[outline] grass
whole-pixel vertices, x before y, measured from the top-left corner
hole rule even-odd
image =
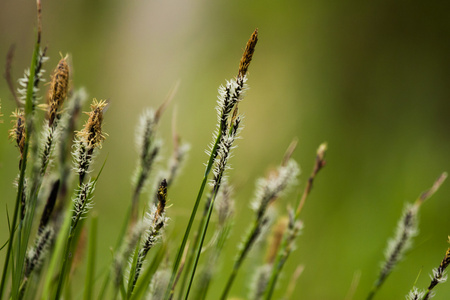
[[[296,140],[289,146],[279,165],[258,181],[251,206],[254,212],[232,262],[222,255],[224,247],[235,247],[228,243],[234,217],[232,179],[227,176],[229,165],[243,122],[239,107],[247,91],[248,71],[258,43],[258,29],[251,34],[239,64],[237,75],[220,88],[217,104],[217,124],[203,177],[199,179],[199,190],[181,241],[170,239],[165,232],[171,212],[167,201],[173,181],[179,173],[189,148],[174,131],[173,137],[174,145],[172,157],[167,167],[157,175],[158,185],[148,203],[142,204],[142,189],[150,184],[149,177],[158,172],[156,165],[161,149],[157,127],[172,95],[156,110],[146,111],[136,132],[139,155],[132,186],[133,192],[128,209],[123,216],[122,231],[118,233],[110,264],[107,268],[98,268],[96,261],[99,245],[96,241],[98,236],[97,217],[91,213],[96,185],[101,183],[101,175],[104,165],[115,162],[105,161],[98,171],[93,169],[94,161],[108,135],[102,130],[108,101],[93,99],[84,126],[79,126],[80,110],[86,100],[84,90],[71,87],[68,57],[62,57],[52,74],[45,104],[39,100],[44,94],[39,89],[43,80],[47,49],[41,49],[41,5],[37,0],[38,30],[30,67],[20,82],[22,89],[15,91],[13,81],[7,71],[7,80],[17,104],[10,136],[19,151],[17,193],[14,210],[5,222],[10,235],[2,250],[5,254],[0,290],[0,299],[72,299],[79,295],[71,284],[74,268],[86,260],[85,282],[82,291],[82,299],[207,299],[211,281],[224,277],[220,299],[228,299],[243,264],[256,271],[254,281],[249,283],[251,299],[272,299],[280,277],[301,233],[303,226],[300,216],[318,174],[325,166],[326,144],[321,144],[316,152],[315,163],[302,194],[296,199],[289,199],[290,203],[278,217],[274,212],[274,204],[287,195],[289,189],[297,184],[300,170],[292,155],[296,147]],[[424,192],[412,205],[407,205],[401,218],[394,238],[390,241],[383,266],[371,290],[367,292],[367,299],[373,299],[394,268],[407,253],[418,228],[418,213],[423,203],[437,191],[447,176],[444,172],[428,191]],[[450,247],[433,273],[430,284],[424,291],[411,286],[410,299],[430,299],[436,286],[445,281],[445,270],[450,263]],[[265,244],[270,244],[267,258],[248,260],[249,256]],[[298,267],[284,296],[288,299],[303,268]],[[221,263],[232,263],[231,273],[225,275],[220,267]],[[203,214],[198,219],[197,212],[203,202]],[[195,223],[199,223],[196,232],[191,232]],[[211,222],[212,218],[217,218],[217,225]],[[44,117],[39,108],[45,111]]]

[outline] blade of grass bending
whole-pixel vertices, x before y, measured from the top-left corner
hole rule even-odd
[[[207,179],[210,172],[212,168],[214,160],[214,155],[216,151],[221,137],[221,133],[219,132],[218,136],[212,149],[210,157],[207,165],[205,171],[201,186],[200,187],[195,204],[190,217],[189,222],[184,235],[182,243],[177,253],[170,280],[168,285],[166,291],[164,299],[168,300],[171,296],[172,292],[171,293],[173,283],[177,275],[178,269],[184,249],[186,245],[187,241],[197,210],[206,185]]]
[[[163,243],[156,254],[151,264],[145,271],[141,276],[137,283],[135,288],[134,291],[131,296],[131,300],[142,299],[143,295],[142,294],[146,291],[153,276],[157,270],[163,259],[166,252],[167,248],[166,244]]]
[[[86,275],[85,288],[84,299],[88,300],[92,299],[95,270],[96,243],[97,235],[97,225],[98,217],[93,215],[91,222],[91,227],[89,239],[89,248],[88,253],[87,270]]]

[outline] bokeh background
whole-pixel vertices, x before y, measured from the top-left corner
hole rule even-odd
[[[354,274],[360,274],[360,280],[353,299],[364,299],[378,273],[387,239],[392,234],[405,202],[411,202],[435,180],[442,171],[450,171],[450,37],[449,1],[331,1],[263,1],[147,0],[43,1],[43,43],[49,47],[48,75],[63,53],[71,54],[74,70],[72,81],[73,87],[85,87],[91,98],[111,99],[104,129],[109,134],[97,162],[108,159],[104,172],[97,186],[94,209],[99,216],[98,269],[106,268],[111,256],[110,252],[131,196],[130,178],[137,159],[133,133],[140,113],[147,107],[157,107],[178,80],[180,85],[176,96],[161,120],[160,135],[164,141],[166,158],[170,155],[172,113],[176,110],[176,127],[183,139],[191,144],[191,151],[183,172],[169,193],[171,203],[169,233],[173,242],[180,240],[199,186],[207,157],[203,152],[210,141],[216,118],[214,109],[218,87],[237,73],[238,63],[247,39],[255,28],[259,28],[260,38],[249,74],[250,90],[240,108],[245,115],[245,128],[231,162],[230,181],[235,185],[236,211],[236,226],[225,252],[223,271],[217,276],[209,297],[216,300],[228,273],[242,233],[253,216],[249,206],[256,179],[278,164],[292,139],[297,136],[299,142],[294,157],[302,167],[300,186],[278,202],[278,212],[285,213],[287,203],[294,203],[298,192],[303,188],[312,167],[316,148],[323,141],[328,142],[327,165],[318,178],[302,215],[305,227],[297,243],[297,249],[288,260],[275,297],[280,298],[294,270],[300,263],[306,266],[296,285],[292,299],[346,299]],[[379,293],[378,299],[403,299],[417,280],[417,286],[424,288],[429,284],[429,272],[438,266],[448,246],[447,237],[450,233],[450,183],[446,182],[434,197],[423,205],[420,216],[420,231],[412,250],[391,275]],[[17,45],[12,75],[19,79],[30,62],[36,26],[34,1],[2,0],[0,4],[0,59],[3,68],[7,51],[11,44]],[[7,240],[6,205],[12,211],[15,191],[12,183],[17,173],[17,150],[7,137],[14,103],[4,80],[0,80],[3,120],[0,126],[0,157],[1,241]],[[244,264],[231,295],[246,298],[253,268]],[[437,286],[437,299],[449,299],[450,283]],[[173,246],[169,255],[172,259],[176,253]],[[79,277],[84,275],[80,266]]]

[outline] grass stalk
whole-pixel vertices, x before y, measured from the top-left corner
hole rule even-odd
[[[203,225],[202,231],[200,236],[199,243],[196,248],[196,253],[195,260],[194,260],[192,268],[186,293],[184,299],[188,299],[189,294],[192,284],[198,263],[202,249],[203,244],[206,236],[206,232],[208,228],[208,226],[213,208],[214,203],[217,193],[217,189],[215,189],[208,210],[205,221]]]
[[[419,210],[424,201],[430,198],[439,188],[447,176],[447,173],[442,173],[434,183],[430,189],[422,193],[414,203],[413,205],[407,205],[401,219],[399,220],[395,236],[389,242],[385,254],[385,261],[383,262],[383,266],[366,299],[369,300],[373,299],[376,294],[387,278],[400,260],[411,246],[412,240],[417,233],[417,218]]]
[[[85,285],[84,295],[83,299],[89,300],[92,299],[93,294],[94,280],[95,273],[96,253],[97,227],[98,219],[96,215],[93,215],[91,222],[91,226],[89,236],[89,246],[87,263],[87,267]]]
[[[214,160],[214,155],[217,150],[218,144],[220,140],[221,136],[220,131],[212,148],[209,160],[205,170],[202,182],[198,192],[196,200],[187,226],[183,238],[181,245],[178,249],[174,264],[168,286],[167,287],[164,299],[168,299],[173,297],[173,293],[172,286],[175,280],[181,260],[189,235],[201,199],[207,182],[208,176],[212,168]]]
[[[283,235],[282,243],[278,251],[264,295],[264,299],[268,300],[271,299],[278,279],[282,269],[290,254],[293,248],[293,244],[297,236],[298,236],[301,224],[299,224],[299,217],[307,198],[309,195],[312,189],[314,181],[319,171],[325,166],[326,162],[324,158],[327,149],[327,145],[323,142],[319,147],[316,153],[315,163],[311,174],[308,180],[297,207],[296,211],[290,213],[290,219],[288,229]]]

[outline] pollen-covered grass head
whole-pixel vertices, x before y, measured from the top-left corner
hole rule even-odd
[[[253,56],[254,51],[258,40],[258,29],[255,29],[247,43],[247,44],[240,62],[239,69],[238,77],[244,77],[246,74]]]
[[[25,127],[25,116],[24,111],[20,109],[16,109],[12,114],[11,117],[14,118],[11,122],[13,123],[13,127],[9,131],[9,136],[11,140],[15,141],[16,144],[19,150],[21,157],[22,160],[23,156],[23,150],[24,152],[26,134]]]
[[[77,132],[77,137],[89,148],[101,148],[103,140],[105,140],[107,134],[102,131],[103,116],[103,112],[105,108],[108,104],[105,100],[100,100],[94,99],[91,105],[91,110],[88,114],[89,118],[84,127],[81,131]]]
[[[48,105],[47,112],[47,118],[49,122],[49,126],[51,127],[58,116],[61,108],[65,99],[66,99],[69,85],[69,66],[67,62],[67,55],[59,60],[59,62],[53,73],[48,93],[47,104]]]

